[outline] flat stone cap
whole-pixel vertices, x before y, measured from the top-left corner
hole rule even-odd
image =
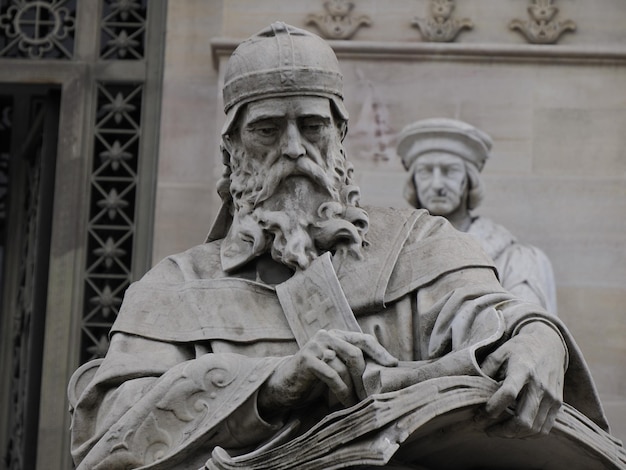
[[[417,158],[426,153],[437,151],[456,155],[475,165],[478,169],[482,170],[491,150],[493,142],[488,134],[463,121],[445,118],[433,118],[417,121],[406,126],[400,133],[397,148],[397,153],[401,158],[405,169],[409,170]]]
[[[348,115],[343,103],[343,80],[336,55],[328,43],[313,33],[277,21],[241,43],[231,55],[225,72],[223,93],[224,103],[224,110],[227,115],[227,122],[224,128],[224,132],[228,131],[240,107],[247,103],[267,98],[290,96],[317,96],[329,98],[342,119],[347,121]]]

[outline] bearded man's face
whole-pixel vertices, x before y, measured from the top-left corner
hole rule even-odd
[[[250,244],[250,248],[256,255],[268,250],[275,259],[293,268],[305,268],[322,251],[348,251],[360,256],[360,248],[368,225],[367,214],[358,207],[359,189],[351,184],[351,171],[344,157],[339,130],[335,122],[329,100],[322,97],[296,96],[292,97],[270,98],[250,103],[242,111],[237,128],[230,140],[230,160],[231,168],[230,189],[235,213],[230,238]]]

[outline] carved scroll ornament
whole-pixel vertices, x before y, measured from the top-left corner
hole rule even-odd
[[[528,13],[532,19],[524,21],[519,19],[515,19],[510,22],[509,28],[513,30],[519,30],[526,38],[530,43],[539,44],[555,44],[564,32],[576,30],[576,25],[572,20],[560,21],[556,21],[555,17],[560,9],[553,5],[553,0],[532,0],[533,3],[528,8]]]
[[[368,15],[363,15],[356,17],[352,17],[352,11],[354,7],[354,3],[344,0],[330,0],[323,3],[327,13],[321,15],[313,14],[308,14],[306,21],[306,25],[315,25],[326,39],[350,39],[357,31],[361,26],[368,26],[372,23]]]
[[[460,20],[451,17],[455,6],[454,0],[431,0],[430,7],[431,18],[415,18],[411,25],[419,29],[425,41],[438,42],[452,42],[463,29],[473,29],[473,22],[466,18]]]

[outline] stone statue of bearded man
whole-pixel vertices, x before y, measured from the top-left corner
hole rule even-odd
[[[334,469],[370,465],[415,469],[424,456],[413,447],[405,457],[395,451],[408,434],[394,421],[411,410],[395,409],[393,402],[412,409],[437,394],[413,389],[432,380],[454,378],[470,383],[482,380],[486,421],[492,432],[504,437],[549,436],[564,400],[574,405],[600,428],[608,427],[583,359],[566,327],[540,307],[518,299],[499,286],[492,262],[471,238],[455,230],[444,218],[431,217],[426,211],[362,208],[342,146],[348,116],[343,104],[341,76],[334,51],[317,35],[277,22],[240,44],[231,57],[225,75],[224,98],[226,117],[222,146],[226,171],[218,187],[224,203],[206,242],[162,261],[129,288],[111,333],[111,346],[103,362],[80,367],[70,385],[72,410],[72,454],[78,470],[105,468],[180,469],[270,468],[281,469]],[[494,455],[486,446],[462,458],[475,467]],[[326,425],[341,427],[322,445],[312,443],[327,433]],[[440,392],[454,395],[460,389],[447,385]]]
[[[231,58],[225,78],[224,95],[227,120],[223,130],[223,149],[227,171],[217,187],[225,202],[222,217],[208,239],[217,239],[224,235],[224,221],[233,218],[222,247],[222,259],[229,270],[241,266],[251,259],[267,252],[279,263],[293,269],[305,269],[321,250],[360,257],[368,222],[367,213],[359,207],[359,188],[351,184],[352,166],[346,159],[341,142],[346,134],[348,115],[342,100],[342,81],[336,57],[329,47],[320,47],[321,40],[316,36],[291,30],[290,34],[277,34],[271,30],[275,47],[268,47],[264,34],[243,44]]]

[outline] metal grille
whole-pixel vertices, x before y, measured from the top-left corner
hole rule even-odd
[[[90,210],[88,229],[88,253],[85,280],[84,314],[82,330],[81,362],[104,356],[108,348],[108,332],[117,314],[125,289],[130,285],[133,245],[135,229],[135,206],[137,183],[139,146],[141,134],[141,115],[143,88],[142,84],[124,84],[98,83],[98,109],[96,118],[93,167],[91,179]]]
[[[106,0],[103,4],[103,14],[101,28],[101,59],[134,60],[144,59],[146,24],[147,0]]]
[[[19,0],[0,0],[0,57],[39,59],[69,59],[73,58],[76,12],[76,0],[39,0],[35,1]]]

